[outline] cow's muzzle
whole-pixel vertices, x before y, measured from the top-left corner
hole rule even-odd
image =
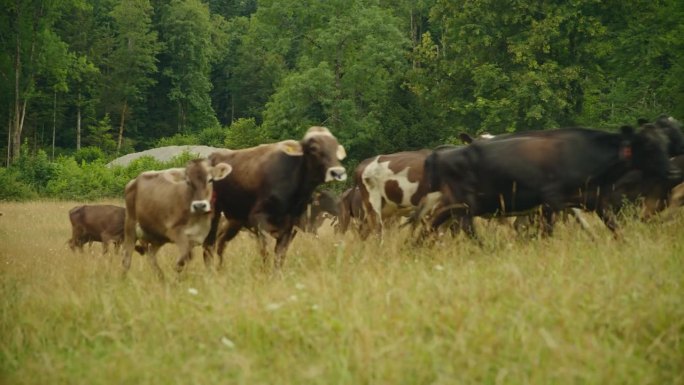
[[[347,176],[344,167],[338,166],[336,167],[332,167],[328,169],[326,173],[325,182],[333,181],[334,180],[338,181],[342,181],[346,180]]]
[[[191,213],[207,213],[211,211],[211,205],[209,201],[207,200],[199,200],[197,201],[192,201],[190,209]]]

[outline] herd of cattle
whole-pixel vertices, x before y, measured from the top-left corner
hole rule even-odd
[[[297,228],[315,232],[326,212],[334,218],[336,230],[343,233],[353,226],[363,238],[374,233],[380,237],[390,223],[402,217],[425,237],[435,233],[445,223],[453,233],[460,230],[477,240],[473,217],[522,217],[538,212],[542,234],[552,235],[555,215],[570,208],[582,223],[581,211],[594,211],[617,238],[620,230],[614,216],[626,202],[641,202],[643,220],[660,211],[680,206],[684,198],[684,138],[679,121],[662,115],[655,122],[639,121],[637,129],[625,125],[618,133],[582,128],[567,128],[478,137],[461,136],[466,145],[445,145],[432,150],[409,151],[373,157],[360,162],[353,175],[353,186],[338,197],[317,188],[327,182],[346,180],[347,174],[340,162],[346,157],[345,149],[326,127],[311,127],[300,141],[290,140],[239,150],[221,150],[204,159],[190,161],[185,168],[143,172],[125,186],[125,208],[108,205],[77,206],[68,213],[72,227],[71,249],[82,248],[85,243],[101,241],[105,253],[109,243],[123,246],[123,271],[129,270],[133,250],[146,254],[158,275],[163,275],[154,256],[164,243],[175,243],[180,251],[175,270],[180,271],[190,258],[193,246],[202,245],[204,261],[209,265],[215,253],[220,266],[225,245],[243,229],[251,231],[257,238],[262,256],[267,262],[266,233],[276,238],[274,265],[280,267]]]

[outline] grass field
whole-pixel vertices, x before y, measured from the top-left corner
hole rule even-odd
[[[171,245],[163,247],[158,260],[168,279],[158,282],[145,258],[135,255],[129,276],[122,280],[120,256],[101,256],[99,243],[82,255],[71,253],[65,243],[71,233],[67,213],[75,202],[36,202],[28,203],[0,203],[0,323],[0,383],[7,384],[447,384],[684,384],[684,214],[667,224],[626,223],[624,241],[616,241],[594,220],[600,241],[593,242],[572,223],[559,226],[554,239],[526,240],[499,225],[478,223],[478,230],[487,238],[482,248],[461,237],[444,239],[431,246],[414,246],[405,232],[389,232],[384,243],[359,241],[352,233],[340,238],[324,227],[318,239],[308,234],[296,236],[281,274],[264,271],[254,240],[242,233],[226,250],[226,266],[220,271],[206,271],[199,252],[179,277],[172,271],[178,249]]]

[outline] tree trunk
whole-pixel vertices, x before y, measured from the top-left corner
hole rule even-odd
[[[118,156],[122,146],[124,128],[126,111],[127,111],[127,100],[124,100],[123,108],[122,109],[120,123],[117,147],[116,151]]]
[[[8,167],[10,166],[11,150],[12,119],[11,111],[11,107],[10,106],[8,117],[8,125],[7,146],[7,151],[6,166]]]
[[[21,43],[19,30],[17,31],[16,40],[16,48],[14,64],[15,75],[14,94],[14,120],[12,130],[12,157],[11,155],[12,160],[16,159],[19,155],[21,131],[20,123],[21,119],[20,114],[20,87],[21,65],[21,52],[20,45]]]
[[[57,96],[57,92],[58,91],[54,90],[53,101],[53,111],[52,140],[52,144],[51,149],[52,147],[51,156],[51,160],[54,160],[55,147],[56,127],[56,114]]]
[[[81,146],[81,95],[80,90],[77,95],[77,117],[76,138],[76,151],[80,150]]]

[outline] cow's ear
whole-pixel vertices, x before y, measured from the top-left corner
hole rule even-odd
[[[303,150],[302,146],[299,142],[292,140],[287,140],[279,143],[279,147],[281,151],[290,156],[303,156]]]
[[[217,165],[213,167],[211,172],[214,181],[220,180],[224,178],[231,173],[233,169],[231,165],[230,165],[226,163],[222,162],[217,164]]]
[[[469,134],[465,133],[461,133],[459,134],[459,138],[463,143],[467,144],[471,144],[473,141],[473,139]]]
[[[634,135],[635,131],[633,127],[628,125],[627,125],[620,127],[620,130],[623,136],[630,137]]]
[[[184,183],[186,179],[185,170],[186,169],[180,168],[172,168],[174,169],[169,169],[162,172],[163,177],[167,180],[172,183]]]
[[[338,145],[336,153],[337,158],[341,161],[341,160],[345,159],[347,155],[346,152],[346,151],[342,145]]]

